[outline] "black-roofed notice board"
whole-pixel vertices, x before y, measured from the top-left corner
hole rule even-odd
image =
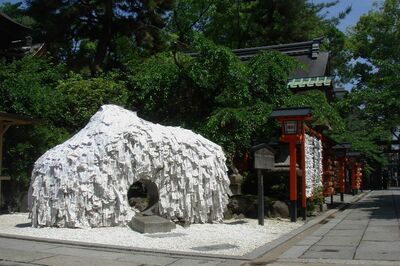
[[[254,168],[257,169],[273,169],[274,167],[275,158],[274,157],[274,153],[268,145],[264,144],[260,144],[260,145],[255,146],[251,149],[254,153]]]

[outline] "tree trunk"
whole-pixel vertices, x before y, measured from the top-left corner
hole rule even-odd
[[[110,46],[112,37],[113,15],[113,0],[104,0],[104,7],[105,11],[102,20],[102,30],[98,39],[98,43],[94,63],[91,70],[93,75],[97,74],[97,69],[106,67],[106,62],[107,52]]]

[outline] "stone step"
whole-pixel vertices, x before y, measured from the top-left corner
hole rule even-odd
[[[171,221],[156,215],[148,216],[142,216],[138,215],[134,217],[131,220],[128,225],[133,230],[142,233],[150,233],[169,232],[173,229],[177,228],[176,227],[175,223]]]

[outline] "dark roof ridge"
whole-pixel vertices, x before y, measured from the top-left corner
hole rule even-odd
[[[36,118],[32,118],[28,116],[24,115],[21,115],[13,113],[1,112],[0,110],[0,122],[4,122],[10,124],[30,124],[43,123],[44,120]]]
[[[240,58],[244,58],[253,56],[257,52],[269,50],[276,50],[288,55],[308,55],[312,58],[316,58],[320,50],[320,45],[324,38],[320,37],[309,41],[298,42],[292,43],[273,45],[247,48],[235,49],[231,50]]]
[[[23,30],[28,31],[32,31],[32,29],[31,28],[21,24],[10,17],[5,13],[1,11],[0,12],[0,17],[1,17],[8,22],[13,24],[17,27],[19,27]]]

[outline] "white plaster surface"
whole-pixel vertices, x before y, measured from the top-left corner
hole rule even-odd
[[[228,201],[229,183],[224,154],[220,146],[191,131],[177,127],[167,127],[146,121],[138,117],[136,113],[114,105],[103,105],[86,126],[70,139],[48,151],[37,160],[33,168],[29,197],[32,226],[79,227],[95,227],[125,225],[138,211],[129,206],[127,196],[128,189],[135,182],[141,180],[150,180],[156,184],[159,190],[159,207],[160,215],[172,219],[182,219],[189,223],[200,223],[222,220],[223,210]]]
[[[0,233],[36,237],[104,244],[143,248],[160,249],[175,251],[195,252],[211,254],[243,255],[303,225],[303,221],[292,223],[287,219],[265,219],[265,226],[259,226],[257,219],[225,220],[221,223],[207,224],[193,224],[186,228],[179,226],[170,233],[150,234],[141,234],[132,230],[125,226],[117,227],[75,228],[60,228],[48,227],[36,228],[31,226],[27,213],[17,213],[0,215]],[[192,248],[207,246],[216,245],[229,244],[237,247],[221,250],[208,250],[200,251]],[[163,238],[154,237],[159,236]]]
[[[312,197],[316,188],[322,187],[322,142],[317,138],[308,134],[305,134],[305,158],[306,180],[306,197]]]

